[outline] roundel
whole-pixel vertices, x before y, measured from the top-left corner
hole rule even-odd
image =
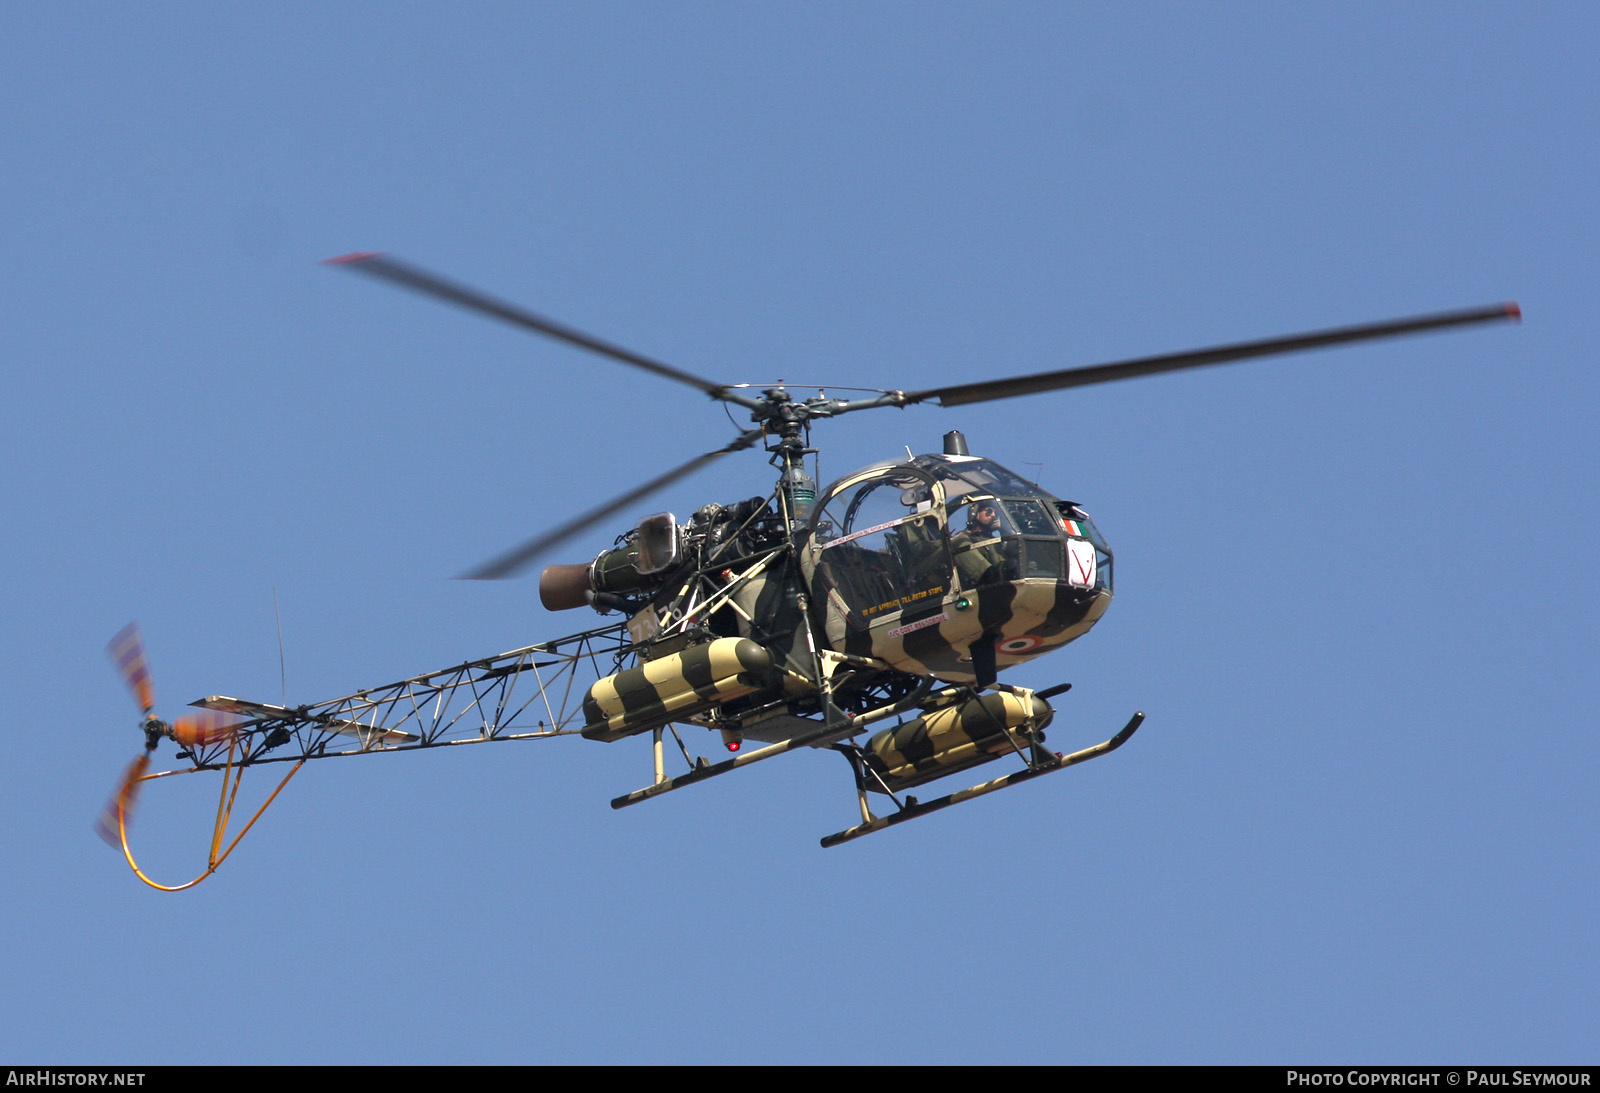
[[[998,643],[996,647],[998,652],[1008,655],[1021,655],[1035,651],[1043,645],[1045,639],[1036,635],[1024,635]]]

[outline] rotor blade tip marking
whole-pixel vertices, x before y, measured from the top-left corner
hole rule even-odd
[[[348,254],[323,260],[322,264],[331,265],[352,265],[362,263],[382,256],[382,252],[353,252]]]

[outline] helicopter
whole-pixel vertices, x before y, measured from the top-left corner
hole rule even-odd
[[[119,633],[110,650],[140,707],[145,746],[108,803],[99,827],[143,881],[166,891],[190,887],[214,872],[288,781],[310,760],[571,734],[606,743],[651,735],[652,782],[610,802],[620,809],[800,748],[833,749],[849,764],[861,821],[820,840],[827,848],[1107,754],[1123,745],[1144,722],[1140,711],[1104,742],[1063,754],[1045,746],[1063,684],[1037,691],[999,680],[1001,673],[1059,649],[1092,630],[1113,600],[1113,552],[1085,509],[970,449],[958,429],[945,434],[941,451],[873,463],[820,488],[805,469],[814,425],[848,413],[929,403],[952,407],[1415,333],[1520,319],[1518,304],[1506,303],[924,390],[875,390],[854,398],[721,384],[608,342],[384,254],[361,251],[326,263],[417,292],[695,389],[747,414],[751,424],[725,445],[695,457],[463,574],[472,580],[516,577],[560,544],[730,453],[760,449],[778,474],[767,495],[703,505],[682,522],[670,511],[644,517],[589,562],[546,565],[538,580],[541,604],[552,613],[588,608],[621,621],[320,703],[289,707],[214,695],[195,701],[202,713],[166,722],[155,716],[148,664],[136,626]],[[127,823],[138,788],[150,779],[220,770],[223,783],[206,871],[185,885],[159,885],[141,871],[128,844]],[[292,765],[226,849],[225,837],[244,770],[273,763]],[[924,802],[907,790],[1010,756],[1020,768]],[[691,755],[678,725],[709,729],[727,755],[717,761]],[[149,759],[163,738],[175,742],[188,767],[150,774]],[[668,775],[664,740],[669,732],[689,769]]]

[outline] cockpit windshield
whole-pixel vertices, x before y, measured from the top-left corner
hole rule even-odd
[[[1073,503],[1057,499],[1047,491],[993,461],[977,457],[923,455],[913,463],[940,480],[946,494],[952,550],[957,571],[964,588],[1013,580],[1040,579],[1065,580],[1074,587],[1111,589],[1111,552],[1088,516]],[[1073,540],[1088,540],[1074,546]]]
[[[811,548],[817,575],[858,623],[869,623],[915,605],[931,604],[954,589],[974,590],[1019,581],[1050,581],[1074,596],[1111,588],[1111,554],[1084,512],[994,462],[973,456],[915,456],[909,464],[883,464],[830,487],[811,522]]]
[[[954,504],[959,498],[972,493],[985,493],[997,496],[1036,496],[1045,492],[1037,484],[1024,480],[1006,468],[990,460],[976,457],[952,457],[918,456],[914,462],[918,466],[941,480],[949,503]]]

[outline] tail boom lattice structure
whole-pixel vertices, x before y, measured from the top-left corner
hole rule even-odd
[[[246,718],[235,730],[241,749],[234,763],[241,766],[576,734],[583,726],[582,700],[592,676],[607,674],[631,646],[624,626],[620,624],[514,650],[327,701],[290,708],[219,696],[204,697],[193,705]],[[181,771],[219,769],[226,761],[226,742],[189,749],[194,766]]]
[[[577,734],[584,728],[582,702],[591,678],[613,671],[632,648],[625,626],[618,624],[466,663],[320,703],[289,708],[212,695],[195,703],[220,718],[228,714],[245,720],[226,723],[226,731],[196,730],[173,734],[190,766],[147,774],[148,751],[126,775],[100,824],[107,841],[121,848],[132,870],[148,885],[166,891],[186,890],[213,874],[302,765],[316,759]],[[157,883],[142,872],[127,841],[127,820],[136,791],[145,781],[201,771],[221,771],[223,781],[206,869],[193,880],[173,886]],[[270,763],[294,764],[230,842],[226,839],[244,769]]]

